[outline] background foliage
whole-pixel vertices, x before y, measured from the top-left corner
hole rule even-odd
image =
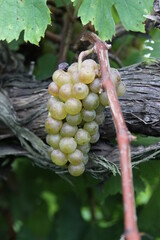
[[[125,28],[130,31],[112,39],[112,48],[110,52],[110,57],[111,65],[115,67],[119,67],[128,65],[159,56],[160,31],[157,29],[147,31],[147,33],[139,33],[144,31],[144,15],[150,13],[153,2],[149,0],[139,1],[129,0],[131,1],[107,0],[94,1],[92,0],[74,1],[74,9],[69,0],[64,0],[48,1],[48,8],[45,0],[37,1],[26,0],[20,1],[4,1],[0,0],[0,36],[1,40],[5,39],[9,42],[8,47],[14,51],[24,55],[26,68],[28,72],[31,61],[35,62],[34,74],[38,80],[49,78],[57,65],[58,61],[63,60],[63,53],[66,47],[65,38],[69,39],[70,45],[65,56],[69,63],[73,62],[77,56],[77,52],[81,51],[84,46],[79,41],[80,35],[85,29],[94,29],[88,22],[92,23],[102,39],[111,39],[115,31],[115,27],[122,22]],[[12,169],[4,174],[0,170],[0,192],[1,196],[0,201],[0,239],[6,240],[10,239],[25,240],[47,240],[51,239],[60,240],[90,240],[106,239],[118,240],[123,233],[123,214],[121,188],[120,176],[107,176],[106,180],[102,181],[93,178],[86,173],[82,176],[77,178],[70,177],[68,181],[51,172],[32,166],[29,159],[21,158],[13,159]],[[136,202],[138,217],[138,224],[141,232],[143,232],[143,239],[151,239],[160,240],[160,225],[158,220],[160,217],[160,166],[159,161],[153,160],[153,161],[141,164],[133,170],[136,196]],[[138,136],[137,145],[148,145],[159,141],[159,139],[153,137],[149,139],[145,136]],[[72,36],[64,35],[64,26],[70,17],[72,20],[68,30],[72,30]],[[48,26],[45,37],[39,42],[51,20],[53,24]],[[39,47],[29,44],[25,44],[24,40],[35,44],[39,43]],[[77,15],[81,18],[82,23],[87,25],[83,27]],[[55,37],[65,37],[63,44],[61,39]],[[6,164],[9,160],[10,159],[6,159]],[[52,14],[50,18],[50,11]]]

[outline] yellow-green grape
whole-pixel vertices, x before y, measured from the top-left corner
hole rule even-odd
[[[50,106],[50,109],[49,109],[51,116],[57,120],[62,120],[67,116],[67,112],[66,112],[64,103],[60,102],[55,102],[54,105]]]
[[[124,94],[126,90],[126,89],[125,85],[121,82],[118,87],[117,90],[117,94],[119,97],[124,95]]]
[[[77,144],[75,140],[73,139],[75,138],[69,137],[65,137],[61,139],[59,143],[59,147],[62,152],[68,154],[72,153],[76,150],[77,146]]]
[[[104,111],[104,106],[100,103],[98,107],[95,109],[97,110],[95,110],[97,114],[98,114]]]
[[[81,100],[82,99],[86,98],[87,94],[88,96],[89,90],[89,89],[87,85],[83,83],[80,82],[75,84],[74,83],[72,91],[73,97]]]
[[[95,143],[99,140],[100,136],[100,133],[98,131],[97,133],[91,136],[90,143]]]
[[[51,106],[55,104],[56,101],[57,103],[58,99],[54,97],[50,97],[47,103],[47,109],[49,110]]]
[[[51,153],[54,149],[51,147],[49,147],[48,150],[48,155],[50,159],[51,157]]]
[[[92,121],[88,123],[85,123],[83,128],[88,132],[89,132],[90,135],[92,136],[92,135],[96,134],[99,129],[99,128],[98,124],[94,121]]]
[[[78,125],[82,122],[82,118],[81,113],[77,113],[79,114],[73,115],[68,114],[66,118],[67,123],[73,126],[77,126]]]
[[[57,134],[60,130],[62,126],[62,121],[57,120],[52,118],[53,117],[48,117],[45,122],[45,128],[48,134]]]
[[[74,176],[78,176],[82,175],[85,170],[85,166],[83,162],[79,163],[81,164],[75,165],[69,164],[68,168],[69,174],[70,172],[70,175]]]
[[[89,143],[89,142],[91,138],[90,134],[85,130],[83,129],[78,129],[78,130],[75,135],[75,139],[78,145],[83,145]]]
[[[74,136],[76,133],[78,129],[78,127],[76,126],[69,125],[69,124],[65,122],[62,127],[60,131],[61,136],[64,137],[74,137]]]
[[[48,90],[49,94],[55,97],[57,97],[59,92],[59,90],[58,86],[55,82],[51,82],[48,87]]]
[[[76,115],[77,114],[81,111],[82,107],[82,104],[80,100],[73,98],[68,99],[65,103],[65,111],[70,114],[72,115]]]
[[[72,73],[72,83],[75,84],[79,82],[80,82],[79,77],[79,72],[77,71],[73,72]]]
[[[78,71],[78,63],[76,61],[75,63],[73,63],[69,66],[68,71],[68,72],[73,74],[74,72]]]
[[[66,72],[62,70],[57,70],[53,73],[52,77],[53,81],[57,83],[58,87],[60,87],[65,84],[70,83],[71,85],[72,81],[72,78],[70,73],[68,72]]]
[[[100,101],[100,103],[104,106],[108,106],[109,104],[108,98],[106,92],[102,92],[99,97]]]
[[[86,154],[90,151],[91,145],[90,147],[90,143],[87,143],[83,145],[78,145],[77,148],[78,149],[84,153],[85,154]]]
[[[83,154],[83,163],[86,165],[88,163],[89,157],[87,154]]]
[[[61,137],[61,135],[60,134],[57,134],[53,135],[48,135],[47,134],[46,141],[49,145],[55,149],[58,149],[59,148],[59,144]]]
[[[67,156],[62,152],[58,149],[54,150],[51,152],[51,158],[52,162],[59,166],[62,166],[66,164],[68,160],[67,161]]]
[[[87,59],[82,62],[82,67],[90,68],[97,69],[98,67],[97,63],[93,60],[91,59]]]
[[[72,84],[64,84],[64,85],[60,87],[59,92],[59,97],[62,101],[66,101],[68,99],[72,97]]]
[[[114,68],[110,68],[111,78],[114,83],[115,87],[117,88],[119,86],[121,79],[120,75],[117,69]]]
[[[85,67],[81,67],[80,71],[79,72],[79,78],[80,82],[87,84],[92,83],[95,78],[95,72],[93,68],[89,67],[90,68]]]
[[[85,109],[88,110],[94,110],[98,107],[99,103],[99,98],[97,94],[90,92],[92,93],[88,93],[90,94],[83,100],[82,99],[82,103]]]
[[[71,164],[76,165],[80,164],[83,160],[83,154],[80,150],[76,149],[74,152],[68,155],[68,160]]]
[[[93,110],[90,111],[83,108],[81,113],[82,117],[82,119],[86,122],[90,122],[94,120],[96,116],[96,112],[97,111]]]
[[[95,78],[93,82],[89,84],[89,87],[91,91],[95,93],[99,93],[99,91],[100,91],[102,87],[102,83],[100,79],[99,78]]]
[[[105,118],[104,112],[101,112],[97,114],[94,120],[98,125],[100,125],[104,122]]]

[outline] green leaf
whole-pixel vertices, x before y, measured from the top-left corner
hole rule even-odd
[[[12,42],[15,38],[16,40],[18,39],[21,32],[24,31],[24,39],[25,41],[29,41],[34,44],[37,44],[44,35],[44,33],[48,24],[50,24],[50,13],[48,8],[46,4],[46,0],[36,1],[38,0],[19,0],[13,1],[5,0],[7,1],[0,0],[0,40],[7,40],[7,42]]]
[[[138,31],[144,32],[144,26],[143,22],[145,21],[145,17],[143,17],[151,12],[151,8],[153,4],[153,0],[148,0],[140,1],[142,0],[137,1],[133,0],[100,0],[96,1],[92,0],[83,0],[80,7],[78,12],[78,16],[81,17],[81,20],[83,24],[84,25],[90,22],[95,26],[96,31],[98,31],[100,38],[103,40],[111,39],[112,37],[115,33],[115,23],[114,21],[112,8],[115,7],[122,23],[127,30]],[[75,2],[74,0],[71,1]]]
[[[70,0],[54,0],[55,3],[57,7],[62,7],[68,5],[70,2]]]

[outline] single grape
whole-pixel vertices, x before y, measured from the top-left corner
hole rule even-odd
[[[83,108],[81,112],[82,116],[82,118],[85,122],[89,122],[95,119],[96,115],[96,111],[94,110],[92,110],[90,111]]]
[[[68,99],[65,103],[65,111],[70,114],[72,115],[76,115],[77,114],[81,111],[82,107],[82,104],[80,100],[73,98]]]
[[[53,117],[48,117],[45,122],[45,128],[48,134],[57,134],[60,130],[62,126],[62,121],[57,120],[52,118]]]
[[[112,81],[113,81],[116,88],[119,86],[121,79],[120,75],[117,69],[113,68],[110,68],[111,76]]]
[[[100,133],[98,131],[97,133],[91,136],[90,143],[95,143],[99,140],[100,136]]]
[[[66,112],[64,103],[60,102],[56,101],[58,102],[53,103],[55,104],[49,107],[51,108],[49,109],[51,116],[57,120],[62,120],[67,116],[67,112]]]
[[[75,84],[74,83],[72,91],[73,97],[78,99],[82,99],[86,98],[87,94],[88,96],[89,90],[89,89],[87,85],[83,83],[80,82]]]
[[[58,86],[55,82],[51,82],[48,87],[48,90],[49,94],[55,97],[58,96],[59,90]]]
[[[51,106],[55,104],[56,101],[57,103],[58,99],[54,97],[50,97],[47,103],[47,109],[49,110]]]
[[[85,109],[88,110],[93,110],[97,108],[99,104],[99,98],[97,94],[90,92],[92,93],[88,93],[90,94],[83,100],[82,99],[82,103]]]
[[[86,67],[81,67],[80,71],[79,72],[79,78],[80,82],[87,84],[92,83],[95,78],[95,72],[93,68],[89,67],[88,68]]]
[[[80,82],[79,77],[79,72],[77,71],[73,72],[72,73],[72,83],[75,84],[79,82]]]
[[[79,114],[73,115],[68,114],[66,118],[67,123],[73,126],[76,126],[80,124],[82,120],[82,118],[81,113],[77,113]]]
[[[68,160],[71,164],[76,165],[80,164],[83,160],[83,154],[80,150],[76,149],[74,152],[68,155]]]
[[[88,123],[85,123],[83,128],[88,132],[89,132],[90,135],[92,136],[92,135],[96,134],[99,129],[99,128],[98,124],[94,121],[92,121]]]
[[[98,114],[104,111],[104,106],[100,103],[98,107],[95,109],[97,110],[95,110],[97,114]]]
[[[78,127],[76,126],[69,125],[69,124],[65,122],[62,127],[60,131],[61,136],[64,137],[74,137],[74,136],[76,133],[78,129]]]
[[[82,62],[82,67],[90,68],[97,69],[98,65],[97,64],[94,60],[90,59],[87,59]]]
[[[56,70],[53,74],[52,78],[54,82],[56,82],[58,86],[59,87],[63,86],[62,85],[70,83],[71,85],[72,81],[72,78],[70,73],[68,72],[66,72],[62,70]]]
[[[106,92],[102,92],[99,97],[100,101],[100,103],[104,106],[108,106],[109,104],[108,98]]]
[[[64,85],[60,87],[59,92],[59,97],[62,101],[66,101],[68,99],[72,97],[72,84],[64,84]]]
[[[91,91],[95,93],[99,93],[100,89],[102,88],[102,84],[100,79],[99,78],[95,78],[93,82],[89,84],[89,87]]]
[[[78,176],[82,175],[85,169],[85,166],[83,162],[79,163],[81,164],[75,165],[69,164],[68,169],[69,173],[73,176]]]
[[[83,163],[86,165],[88,163],[89,157],[87,154],[84,154],[83,157]]]
[[[68,72],[73,74],[74,72],[78,71],[78,63],[76,61],[75,63],[73,63],[69,66],[68,71]]]
[[[87,143],[83,145],[78,145],[77,148],[78,149],[84,153],[85,154],[86,154],[90,151],[91,145],[90,147],[90,143]]]
[[[58,149],[54,150],[53,150],[51,154],[51,158],[52,162],[59,166],[62,166],[66,164],[68,160],[67,161],[67,156],[62,152]]]
[[[100,112],[102,113],[98,113],[95,118],[94,121],[97,122],[98,125],[100,125],[104,122],[105,118],[104,112]]]
[[[75,138],[69,137],[65,137],[61,139],[59,145],[60,150],[64,153],[68,154],[72,153],[76,150],[77,146],[77,144],[75,140],[73,139]]]
[[[117,94],[119,97],[124,95],[124,94],[126,90],[126,89],[125,85],[121,82],[118,87],[117,90]]]
[[[61,135],[60,134],[57,134],[53,135],[48,135],[47,134],[46,141],[49,145],[55,149],[58,149],[59,148],[59,144],[61,137]]]
[[[91,138],[90,134],[85,130],[80,128],[80,130],[79,128],[75,135],[75,139],[77,143],[77,144],[82,145],[86,144],[87,142],[88,144]]]

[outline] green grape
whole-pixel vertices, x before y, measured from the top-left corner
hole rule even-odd
[[[58,86],[59,87],[63,86],[62,85],[70,83],[71,85],[72,81],[72,77],[70,73],[68,72],[66,72],[62,70],[56,70],[53,74],[52,78],[54,82],[56,82]]]
[[[72,97],[72,84],[64,84],[64,85],[60,87],[59,92],[59,97],[62,101],[66,101],[68,99]]]
[[[82,62],[82,67],[89,68],[97,69],[98,67],[97,63],[93,60],[91,59],[87,59]]]
[[[95,143],[99,140],[100,136],[99,132],[97,132],[97,133],[91,136],[90,143]]]
[[[119,86],[121,79],[120,75],[117,69],[114,68],[110,68],[111,78],[114,83],[115,87],[117,88]]]
[[[56,134],[54,135],[47,135],[46,140],[46,141],[49,145],[55,149],[58,149],[59,147],[59,143],[61,138],[60,134]]]
[[[76,126],[69,125],[69,124],[65,122],[62,127],[60,133],[62,137],[74,137],[74,136],[76,133],[78,129],[78,127]]]
[[[75,165],[69,164],[68,169],[68,170],[70,174],[70,175],[74,176],[78,176],[82,175],[85,169],[85,166],[83,162],[79,163],[81,164]]]
[[[53,150],[51,154],[51,158],[52,162],[59,166],[62,166],[66,164],[68,160],[67,161],[67,156],[62,152],[58,149],[54,150]]]
[[[56,83],[55,82],[51,82],[48,87],[48,90],[49,94],[55,97],[58,96],[59,90],[59,89]]]
[[[83,128],[88,132],[89,132],[90,135],[92,136],[92,135],[96,134],[99,129],[99,128],[98,124],[94,121],[92,121],[88,123],[85,123]]]
[[[119,97],[124,95],[124,94],[126,90],[126,87],[125,86],[121,81],[117,89],[117,94]]]
[[[48,154],[49,158],[51,158],[51,154],[54,149],[51,147],[49,147],[48,150]]]
[[[100,101],[100,103],[104,106],[108,106],[109,104],[108,98],[106,92],[102,92],[99,97]]]
[[[75,84],[79,82],[80,82],[79,77],[79,72],[77,71],[73,72],[72,73],[72,83]]]
[[[90,111],[83,108],[81,114],[82,114],[82,118],[85,122],[89,122],[95,119],[96,115],[96,111],[94,110],[92,110]]]
[[[102,85],[101,80],[97,78],[95,78],[93,82],[89,84],[89,87],[91,91],[95,93],[99,93],[100,89],[101,91]]]
[[[92,83],[95,78],[95,72],[93,68],[89,67],[90,68],[85,67],[81,67],[80,71],[79,72],[79,78],[80,82],[87,84]]]
[[[69,66],[68,71],[68,72],[73,74],[74,72],[78,71],[78,63],[76,61],[75,63],[73,63]]]
[[[87,94],[88,96],[89,90],[89,89],[87,85],[83,83],[80,82],[75,84],[74,83],[72,91],[73,97],[77,98],[78,99],[82,99],[86,98]]]
[[[97,122],[98,125],[100,125],[104,122],[105,118],[104,112],[100,112],[102,113],[98,113],[95,118],[95,120],[94,118],[95,122]]]
[[[85,109],[88,110],[93,110],[97,108],[99,104],[99,98],[97,94],[90,92],[92,93],[88,93],[90,94],[83,100],[82,99],[82,103]]]
[[[71,164],[76,165],[80,164],[83,160],[83,154],[80,150],[76,149],[74,152],[68,155],[68,160]]]
[[[73,115],[68,114],[66,118],[67,123],[73,126],[77,126],[78,125],[82,122],[82,118],[81,113],[77,113],[79,114]]]
[[[45,122],[45,128],[48,134],[57,134],[60,130],[62,126],[62,121],[57,120],[52,118],[53,117],[48,117]]]
[[[51,108],[49,109],[51,116],[57,120],[62,120],[67,116],[67,112],[66,112],[64,103],[60,102],[56,101],[58,102],[53,103],[55,104],[49,107]]]
[[[47,104],[47,109],[49,110],[51,106],[55,104],[56,101],[57,103],[58,99],[56,98],[51,96],[48,101]]]
[[[87,142],[88,144],[91,138],[90,135],[86,130],[82,129],[78,129],[77,133],[76,131],[75,139],[77,143],[77,144],[82,145],[86,144]]]
[[[69,137],[65,137],[61,139],[59,145],[60,150],[64,153],[68,154],[72,153],[76,150],[77,146],[77,144],[75,140],[73,139],[75,138]]]
[[[70,114],[72,115],[76,115],[77,114],[81,111],[82,107],[82,104],[80,100],[73,98],[68,99],[65,103],[65,111]]]
[[[98,107],[95,109],[97,110],[95,110],[97,114],[98,114],[104,111],[104,106],[100,103]]]
[[[83,145],[78,145],[77,148],[78,149],[84,153],[85,154],[86,154],[90,151],[91,145],[90,147],[90,143],[87,143]]]
[[[86,165],[88,162],[89,158],[87,154],[84,154],[83,157],[83,163]]]

